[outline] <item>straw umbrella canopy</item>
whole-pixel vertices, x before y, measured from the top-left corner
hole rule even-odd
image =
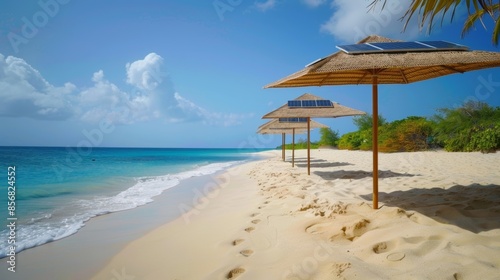
[[[301,134],[306,133],[306,129],[302,129],[282,128],[259,128],[257,132],[259,134],[281,134],[282,136],[282,160],[285,161],[285,144],[286,134],[292,134],[293,136],[293,143],[295,138],[295,134],[297,133]],[[292,166],[294,163],[293,158],[292,160]]]
[[[473,51],[458,49],[456,50],[442,50],[429,52],[408,50],[396,52],[380,52],[360,54],[350,54],[340,51],[318,60],[308,65],[303,69],[282,79],[265,86],[265,88],[294,87],[312,86],[362,84],[372,84],[373,144],[373,208],[378,209],[378,88],[377,84],[405,84],[434,78],[446,75],[500,66],[500,53],[495,52]],[[378,43],[397,42],[399,41],[379,36],[373,35],[358,42],[359,46],[365,43]]]
[[[301,134],[307,132],[307,122],[302,121],[300,118],[296,118],[292,121],[289,117],[284,119],[276,119],[268,122],[260,126],[257,132],[261,134],[276,134],[280,133],[284,136],[287,133],[292,132],[292,166],[294,166],[295,152],[295,134],[297,133]],[[311,120],[310,124],[310,128],[327,128],[328,126],[315,121]],[[283,137],[282,154],[283,160],[285,160],[285,142]]]
[[[307,154],[308,160],[308,173],[310,176],[310,136],[311,118],[333,118],[347,116],[365,115],[365,112],[344,106],[338,103],[330,102],[331,106],[319,107],[290,107],[286,104],[275,110],[263,116],[263,119],[276,118],[291,118],[302,117],[307,119],[307,128],[308,134],[307,138],[308,150]],[[324,100],[326,99],[307,93],[295,99],[297,101],[307,100],[308,101]]]
[[[292,134],[292,166],[294,166],[294,150],[295,138],[295,134],[303,134],[307,132],[305,129],[294,129],[288,128],[284,129],[276,128],[267,128],[263,129],[258,129],[257,133],[262,134],[282,134],[282,160],[285,161],[285,140],[286,134]]]

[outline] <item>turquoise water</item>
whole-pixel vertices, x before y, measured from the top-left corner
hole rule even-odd
[[[166,189],[174,187],[187,178],[212,174],[253,158],[255,150],[229,149],[162,149],[140,148],[96,148],[85,150],[74,148],[32,147],[0,147],[0,189],[0,218],[8,224],[16,218],[16,248],[17,252],[74,234],[92,217],[133,208],[152,202],[154,197],[160,194]],[[0,232],[0,257],[6,256],[10,231],[5,225]],[[8,175],[9,167],[15,167],[15,197],[8,197]],[[15,213],[10,213],[7,204],[10,200],[15,202]]]

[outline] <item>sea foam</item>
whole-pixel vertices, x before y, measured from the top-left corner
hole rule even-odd
[[[230,167],[245,161],[232,161],[228,162],[214,163],[196,167],[194,169],[173,174],[153,177],[142,177],[136,178],[136,183],[131,187],[112,196],[98,196],[88,199],[79,199],[48,214],[44,213],[24,224],[18,226],[16,233],[16,252],[41,245],[67,237],[79,231],[85,224],[90,219],[94,217],[115,212],[132,209],[148,203],[152,202],[154,197],[159,195],[164,191],[178,185],[182,181],[189,178],[208,175],[224,170]],[[0,239],[0,258],[6,257],[9,245],[6,238]],[[8,232],[4,230],[0,232],[0,236],[7,236]]]

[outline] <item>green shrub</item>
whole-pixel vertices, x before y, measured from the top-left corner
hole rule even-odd
[[[432,146],[441,146],[447,151],[474,151],[491,152],[500,149],[500,107],[492,107],[485,103],[479,102],[467,102],[461,107],[453,109],[447,108],[439,109],[437,114],[431,120],[421,117],[412,116],[388,123],[379,115],[380,124],[378,132],[379,152],[404,152],[425,150]],[[354,122],[359,130],[355,132],[344,134],[338,141],[338,149],[359,150],[372,150],[372,138],[371,119],[369,115],[354,118]]]
[[[358,150],[361,144],[362,140],[360,133],[361,132],[353,132],[345,134],[339,139],[338,144],[338,148],[341,149],[354,150]]]
[[[405,152],[425,150],[429,148],[429,141],[433,130],[431,122],[424,118],[420,117],[407,117],[409,118],[392,123],[381,131],[382,136],[380,140],[380,144],[379,150],[385,152]]]
[[[476,151],[489,152],[500,148],[500,134],[499,130],[500,116],[500,107],[494,108],[485,103],[471,101],[458,108],[454,109],[445,108],[439,110],[439,114],[435,115],[434,119],[436,123],[435,127],[436,141],[442,145],[448,151],[465,151],[469,152]]]
[[[500,146],[500,125],[496,124],[498,125],[491,126],[487,128],[473,128],[470,133],[470,138],[468,143],[465,147],[464,151],[480,151],[484,153],[496,151]]]
[[[319,143],[320,145],[331,146],[337,146],[338,144],[339,136],[338,131],[334,131],[330,128],[320,128],[320,139]]]

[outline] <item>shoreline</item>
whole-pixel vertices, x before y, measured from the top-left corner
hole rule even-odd
[[[476,279],[494,279],[500,268],[500,261],[496,257],[500,252],[500,179],[500,154],[430,152],[380,154],[380,209],[371,210],[371,152],[321,149],[312,151],[311,177],[306,174],[306,151],[296,151],[296,167],[291,167],[289,150],[286,163],[281,160],[281,151],[268,151],[263,154],[273,156],[231,167],[215,174],[191,178],[159,195],[153,202],[141,207],[91,219],[80,232],[64,239],[18,253],[18,272],[9,273],[6,268],[0,272],[1,279],[132,279],[288,279],[397,279],[403,276],[413,279]]]
[[[153,202],[130,209],[111,213],[94,217],[85,222],[85,226],[80,229],[76,233],[64,238],[24,250],[16,254],[16,273],[7,270],[7,266],[0,270],[0,278],[5,279],[89,279],[113,256],[129,243],[166,223],[174,220],[190,207],[194,207],[194,199],[198,198],[203,191],[203,186],[217,184],[216,178],[225,172],[227,168],[212,174],[193,177],[183,180],[177,186],[170,188],[153,198]],[[182,203],[184,206],[183,210],[178,205]],[[150,215],[157,212],[159,215]],[[6,261],[7,257],[0,260]],[[256,160],[250,158],[250,162]]]
[[[259,160],[232,167],[219,175],[216,180],[221,183],[217,188],[207,185],[206,195],[198,204],[178,218],[162,225],[130,243],[119,253],[114,256],[92,279],[110,279],[116,272],[117,267],[124,268],[118,272],[123,276],[144,279],[174,279],[172,275],[164,275],[162,270],[159,275],[154,268],[176,269],[180,279],[201,279],[209,268],[217,265],[220,259],[226,256],[225,249],[245,241],[243,235],[242,238],[230,239],[241,228],[238,221],[256,214],[250,212],[257,207],[261,198],[254,187],[252,179],[248,178],[248,172],[255,166],[261,164],[266,160]],[[254,228],[248,225],[243,232],[251,232]],[[256,225],[252,222],[258,219],[251,219],[249,225]],[[196,269],[189,265],[197,263]],[[186,248],[184,241],[190,243]],[[220,221],[224,221],[224,225],[220,226]],[[167,233],[168,238],[165,238],[165,230]],[[144,265],[134,265],[142,262]],[[141,241],[146,239],[145,244]]]
[[[292,168],[290,162],[283,162],[276,151],[275,157],[241,166],[245,171],[231,177],[226,187],[187,223],[180,218],[166,224],[131,242],[91,279],[108,279],[118,266],[122,275],[139,279],[375,279],[397,279],[403,276],[413,279],[427,278],[432,279],[494,279],[500,268],[500,262],[496,257],[500,252],[500,178],[500,171],[491,167],[500,164],[500,154],[428,152],[389,154],[380,154],[380,195],[381,207],[377,210],[371,209],[371,152],[327,150],[313,151],[312,176],[307,176],[305,169],[305,153],[298,152],[297,167]]]

